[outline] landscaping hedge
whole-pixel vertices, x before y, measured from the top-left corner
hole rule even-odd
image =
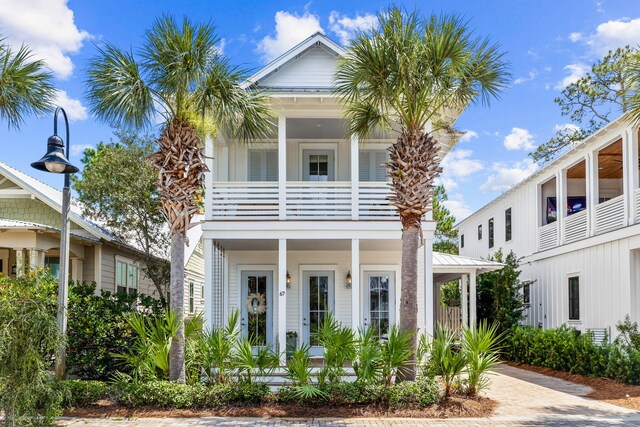
[[[96,403],[98,401],[109,397],[111,393],[111,388],[109,384],[100,381],[80,380],[68,380],[64,381],[59,381],[52,383],[53,390],[60,393],[62,397],[61,406],[66,408],[75,407],[80,407]]]
[[[511,361],[554,369],[567,372],[591,376],[610,378],[631,384],[640,384],[640,351],[632,347],[606,343],[598,344],[594,343],[591,335],[566,326],[555,329],[545,329],[518,326],[513,328],[510,332],[505,355]]]

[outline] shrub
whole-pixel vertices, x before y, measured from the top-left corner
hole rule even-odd
[[[437,375],[441,377],[445,387],[445,396],[448,397],[459,380],[461,374],[468,364],[467,354],[455,346],[455,338],[454,333],[445,329],[440,324],[437,328],[435,337],[429,342],[425,344],[428,348],[426,350],[429,354],[429,358],[427,362],[426,372],[431,375]]]
[[[318,344],[324,348],[323,358],[325,366],[319,380],[326,379],[331,382],[336,382],[340,381],[345,372],[343,367],[346,360],[353,360],[355,353],[355,339],[353,330],[337,321],[332,313],[329,313],[321,324],[317,334]]]
[[[463,331],[461,345],[467,364],[466,368],[467,378],[467,392],[472,395],[476,395],[480,391],[486,388],[489,384],[487,373],[499,364],[499,349],[504,333],[499,333],[497,323],[490,326],[483,320],[477,328],[465,328]]]
[[[69,374],[83,379],[108,380],[118,369],[130,373],[129,368],[123,365],[114,355],[126,353],[133,345],[136,338],[135,332],[125,320],[127,315],[134,312],[146,317],[161,313],[162,307],[159,301],[144,295],[115,294],[102,290],[99,295],[95,295],[96,283],[75,282],[70,285],[69,300],[67,340],[67,364]]]
[[[329,395],[323,390],[316,385],[306,384],[307,385],[284,386],[279,389],[275,400],[281,403],[291,403],[313,405],[325,404],[329,400]]]
[[[418,378],[413,382],[407,381],[392,385],[388,391],[388,404],[390,409],[402,408],[406,407],[415,408],[424,408],[440,401],[442,397],[442,391],[438,381],[431,377],[423,376]]]
[[[395,325],[390,328],[390,330],[386,340],[382,340],[381,347],[381,364],[382,374],[386,384],[390,385],[393,377],[398,375],[398,371],[407,366],[412,353],[411,342],[413,335],[412,331],[402,331]]]
[[[329,402],[336,405],[345,404],[363,404],[382,403],[387,400],[387,386],[380,384],[361,382],[342,382],[340,383],[330,383],[320,386],[321,390],[327,394]]]
[[[56,320],[56,312],[57,302],[55,292],[57,285],[55,279],[48,274],[41,271],[28,273],[15,279],[0,275],[0,409],[4,412],[5,426],[26,425],[42,425],[50,423],[53,417],[59,414],[60,393],[52,390],[48,383],[51,373],[47,370],[52,366],[54,355],[59,348],[62,342]]]
[[[79,407],[93,404],[102,399],[108,398],[111,392],[111,388],[106,382],[87,380],[68,380],[64,381],[58,381],[52,384],[52,389],[60,393],[62,397],[62,406],[66,408]]]

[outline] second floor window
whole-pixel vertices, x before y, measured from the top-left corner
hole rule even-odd
[[[359,181],[383,182],[386,181],[387,173],[386,162],[387,164],[387,154],[386,150],[362,150],[359,154]]]
[[[460,238],[460,247],[463,248],[464,248],[464,234],[462,234]]]
[[[494,220],[492,217],[488,222],[488,242],[489,248],[493,248],[494,244]]]
[[[505,212],[505,241],[510,241],[512,237],[512,212],[511,208],[507,208]]]
[[[277,150],[271,149],[248,149],[248,181],[278,181],[278,157]]]
[[[137,266],[132,262],[118,259],[116,262],[116,291],[119,293],[127,293],[131,295],[137,294],[138,286],[138,278],[139,271]]]
[[[523,287],[523,300],[524,304],[529,305],[530,303],[530,284],[525,284]]]
[[[479,225],[478,228],[478,240],[481,240],[482,238],[482,225]]]
[[[194,308],[195,286],[193,282],[189,282],[189,313],[193,313],[194,312]]]

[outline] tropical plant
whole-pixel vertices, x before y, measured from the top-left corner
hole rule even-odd
[[[226,326],[222,327],[215,327],[193,340],[196,349],[193,354],[198,358],[195,362],[199,368],[197,370],[204,374],[208,384],[227,382],[228,376],[234,367],[234,361],[233,354],[239,335],[238,323],[239,317],[239,310],[234,310],[229,316]]]
[[[486,103],[506,86],[508,77],[507,68],[498,46],[485,39],[476,38],[461,18],[454,16],[432,16],[425,19],[416,12],[405,13],[397,6],[392,6],[378,15],[378,22],[370,31],[357,33],[337,68],[335,91],[345,102],[345,117],[349,123],[349,133],[363,140],[376,128],[398,129],[399,136],[389,149],[390,160],[387,165],[392,187],[391,204],[397,208],[402,224],[402,272],[399,325],[405,331],[417,332],[417,254],[423,217],[430,211],[435,179],[440,172],[438,136],[451,129],[452,123],[447,117],[456,116],[471,103],[478,102]],[[400,373],[401,379],[415,380],[415,359],[416,339],[415,334],[410,341],[412,354]]]
[[[325,366],[319,378],[326,379],[331,382],[339,382],[345,373],[344,365],[347,360],[352,360],[355,353],[355,339],[353,331],[351,328],[343,325],[335,319],[334,313],[328,313],[321,325],[318,331],[317,336],[318,344],[324,348],[323,358]]]
[[[364,383],[374,382],[380,379],[382,375],[382,352],[379,339],[377,333],[377,328],[371,324],[367,327],[359,331],[356,342],[355,349],[355,355],[352,362],[352,366],[356,375],[356,382],[366,382]]]
[[[287,362],[285,369],[288,379],[292,381],[292,386],[283,387],[280,391],[280,400],[287,401],[292,400],[298,402],[310,401],[315,399],[324,400],[329,397],[327,393],[314,385],[308,344],[303,344],[302,346],[294,350],[291,357]]]
[[[98,55],[90,60],[86,82],[88,102],[95,117],[114,126],[145,127],[162,118],[161,134],[158,140],[159,150],[149,158],[157,170],[162,209],[169,223],[171,255],[170,306],[175,308],[178,322],[178,327],[170,349],[170,379],[185,382],[183,317],[184,277],[184,249],[186,233],[193,217],[200,209],[201,188],[206,167],[201,150],[202,135],[222,131],[239,140],[251,140],[265,136],[269,128],[270,114],[265,95],[256,90],[244,90],[240,85],[244,78],[244,72],[231,66],[218,47],[219,39],[212,24],[195,23],[186,18],[179,24],[173,16],[164,15],[156,20],[147,32],[139,56],[108,43],[98,49]]]
[[[382,339],[381,350],[382,374],[386,385],[390,385],[394,375],[398,381],[400,371],[406,367],[409,363],[413,363],[412,358],[413,351],[411,341],[414,340],[412,331],[401,330],[397,325],[393,325],[390,330],[386,339]]]
[[[0,274],[0,409],[4,414],[4,425],[8,427],[28,425],[38,426],[49,423],[53,416],[58,415],[61,394],[51,389],[48,383],[53,378],[48,370],[52,367],[54,355],[63,341],[56,323],[56,300],[55,291],[57,284],[53,277],[43,272],[29,272],[23,276],[14,279]]]
[[[27,115],[33,114],[38,115],[50,111],[57,94],[53,82],[53,76],[48,70],[45,63],[41,60],[35,60],[29,47],[23,45],[16,51],[10,47],[4,38],[0,37],[0,119],[5,120],[10,128],[19,129]]]
[[[440,376],[445,388],[444,392],[445,397],[449,397],[455,386],[459,381],[460,376],[467,364],[467,354],[455,346],[455,334],[438,324],[435,335],[429,342],[429,347],[427,351],[429,355],[428,364],[428,374]]]
[[[505,333],[499,331],[497,323],[490,325],[486,321],[482,321],[477,327],[469,328],[464,328],[462,336],[462,349],[467,361],[466,371],[467,375],[467,392],[471,395],[475,395],[484,389],[489,385],[488,372],[495,368],[500,362],[499,357],[500,346]]]
[[[257,345],[256,341],[247,338],[238,341],[236,345],[235,356],[235,366],[238,371],[238,376],[239,380],[244,381],[248,383],[252,383],[252,375],[256,372],[262,376],[270,374],[279,364],[279,355],[271,350],[271,345]]]

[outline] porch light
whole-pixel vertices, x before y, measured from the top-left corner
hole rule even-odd
[[[291,276],[289,272],[287,270],[286,277],[286,287],[289,288],[290,288],[291,284]]]
[[[346,276],[346,287],[347,289],[351,289],[352,285],[352,277],[350,271],[351,270],[349,270]]]

